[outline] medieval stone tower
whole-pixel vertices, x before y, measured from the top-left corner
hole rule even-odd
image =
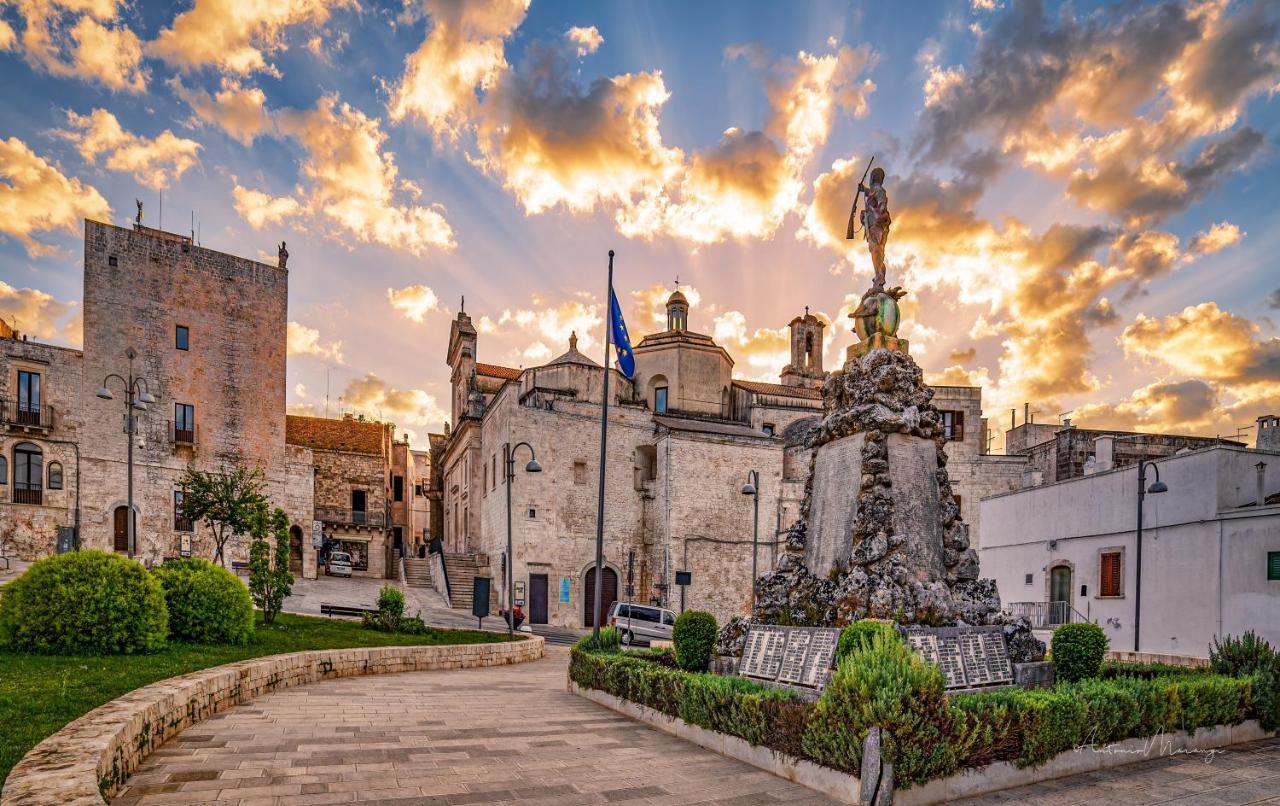
[[[791,340],[791,361],[782,371],[781,380],[784,385],[796,387],[820,387],[825,376],[822,365],[823,335],[825,324],[806,309],[805,315],[797,317],[790,322]]]

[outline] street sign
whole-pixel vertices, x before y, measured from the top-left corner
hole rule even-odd
[[[318,520],[313,520],[312,535],[312,543],[313,549],[318,550],[323,549],[323,522]]]
[[[481,629],[484,617],[490,615],[490,578],[477,576],[473,580],[473,615],[478,617]]]
[[[561,577],[559,587],[559,603],[564,604],[569,604],[571,600],[571,596],[570,592],[571,588],[571,579],[568,577]]]
[[[683,614],[685,607],[685,597],[687,586],[691,585],[691,572],[687,571],[675,571],[675,580],[681,591],[680,596],[681,602],[680,609]]]
[[[190,533],[183,533],[180,538],[180,556],[184,558],[190,558],[192,555],[192,537]]]

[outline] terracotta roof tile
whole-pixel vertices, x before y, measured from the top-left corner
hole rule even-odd
[[[343,451],[375,455],[381,455],[383,450],[383,423],[350,419],[335,419],[294,415],[286,415],[286,443],[323,450]]]
[[[509,380],[517,379],[523,370],[485,363],[477,362],[476,367],[477,374]]]
[[[821,399],[821,390],[816,388],[788,386],[780,384],[739,380],[735,380],[734,384],[754,393],[788,397],[794,397],[812,399]]]

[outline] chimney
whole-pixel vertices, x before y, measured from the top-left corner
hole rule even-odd
[[[1096,459],[1096,471],[1099,472],[1112,469],[1114,465],[1114,436],[1102,436],[1095,438],[1094,443],[1095,450],[1094,455]]]
[[[1031,417],[1029,405],[1029,402],[1024,403],[1024,424],[1029,424],[1031,421]]]
[[[1267,463],[1260,461],[1255,466],[1257,471],[1256,480],[1256,500],[1258,508],[1264,506],[1266,502],[1266,487],[1265,483]]]

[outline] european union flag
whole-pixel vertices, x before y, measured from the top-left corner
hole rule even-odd
[[[617,356],[617,368],[627,379],[634,379],[635,363],[629,336],[615,291],[610,287],[611,306],[610,315],[612,334]]]

